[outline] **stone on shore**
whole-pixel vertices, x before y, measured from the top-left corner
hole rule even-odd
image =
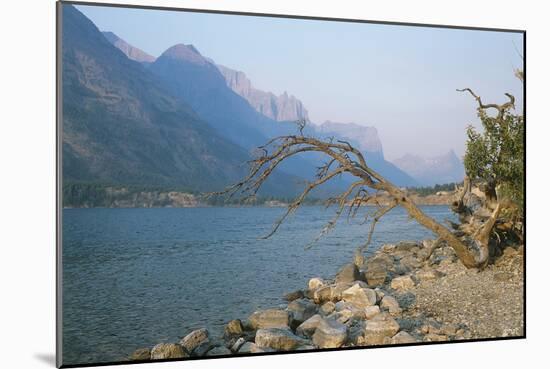
[[[243,332],[243,327],[241,322],[239,319],[235,319],[228,322],[224,329],[224,337],[229,337],[241,335]]]
[[[395,246],[395,250],[398,251],[403,251],[412,252],[416,250],[420,249],[421,245],[418,243],[414,241],[399,241]]]
[[[284,299],[289,302],[291,302],[295,300],[300,299],[304,297],[304,294],[302,290],[298,290],[286,294],[284,295]]]
[[[338,272],[335,278],[335,283],[350,283],[361,279],[361,277],[359,271],[357,267],[354,263],[349,263],[342,267]]]
[[[191,352],[191,356],[199,356],[197,357],[205,356],[208,351],[213,348],[213,346],[212,342],[208,339],[207,339],[203,341]]]
[[[320,278],[316,278],[318,277],[314,278],[311,278],[308,283],[308,287],[310,290],[314,290],[324,286],[326,285],[325,281]]]
[[[400,260],[400,265],[404,267],[410,271],[418,269],[422,267],[422,262],[419,261],[415,256],[411,255],[407,255]]]
[[[384,314],[379,314],[380,319],[376,319],[368,320],[365,325],[364,334],[364,343],[368,345],[374,345],[387,344],[391,338],[398,332],[400,328],[398,323],[390,316],[381,316]]]
[[[185,358],[190,356],[181,345],[173,343],[161,343],[154,346],[151,351],[151,360],[172,359]]]
[[[319,324],[313,336],[313,343],[320,348],[338,348],[342,346],[345,342],[347,338],[347,327],[343,324],[334,320],[322,319]]]
[[[304,296],[304,297],[308,299],[313,300],[314,296],[314,290],[308,288],[308,289],[303,290]]]
[[[350,324],[354,314],[351,310],[343,310],[341,311],[332,313],[332,314],[327,317],[327,319],[331,320],[335,320],[340,323],[345,324],[349,322]]]
[[[356,320],[363,320],[366,318],[365,313],[365,309],[359,308],[354,305],[347,302],[341,301],[336,304],[336,311],[326,318],[338,320],[340,323],[349,324]]]
[[[141,348],[136,350],[129,356],[129,360],[133,361],[150,360],[151,358],[151,349],[149,348]]]
[[[367,288],[363,288],[358,284],[356,284],[342,292],[342,300],[351,304],[355,306],[356,308],[363,309],[369,306],[375,305],[377,300],[375,291],[371,289]]]
[[[316,314],[298,326],[295,333],[301,336],[309,337],[313,335],[315,331],[319,324],[323,319],[319,314]]]
[[[313,291],[313,300],[314,300],[316,304],[321,304],[332,300],[332,286],[323,286]]]
[[[206,356],[216,356],[227,355],[231,355],[232,353],[230,350],[223,346],[215,346],[206,353]]]
[[[441,332],[441,324],[435,321],[430,321],[420,327],[420,332],[423,334],[427,334],[429,333],[439,335]]]
[[[372,262],[368,262],[366,271],[364,273],[364,277],[366,280],[368,285],[372,287],[384,285],[385,281],[387,278],[387,267],[385,263],[381,262],[374,261]]]
[[[300,346],[309,343],[305,340],[297,336],[287,329],[275,328],[269,328],[267,329],[259,329],[256,334],[255,344],[260,347],[265,348],[269,348],[273,349],[277,351],[289,351],[294,349]]]
[[[368,286],[366,282],[357,280],[351,283],[337,283],[333,285],[332,286],[332,300],[334,301],[338,301],[342,300],[342,294],[347,290],[352,287],[356,285],[360,287],[361,288],[368,288]]]
[[[190,333],[180,340],[179,344],[188,352],[191,353],[203,343],[209,340],[209,334],[207,329],[203,328],[201,329],[195,330]]]
[[[408,333],[404,331],[401,331],[392,337],[391,342],[393,344],[399,344],[414,343],[418,341],[412,336]]]
[[[380,313],[380,309],[378,305],[374,305],[365,308],[364,311],[366,319],[371,319],[373,318]]]
[[[449,338],[445,335],[432,333],[428,333],[428,334],[424,336],[423,340],[426,342],[441,342],[449,340],[447,339]]]
[[[439,278],[443,276],[443,273],[433,269],[421,269],[416,272],[415,276],[418,280],[422,282],[427,281],[431,281]]]
[[[246,342],[246,343],[242,345],[238,352],[239,353],[259,353],[268,352],[272,352],[275,350],[268,348],[263,348],[256,344],[251,342]]]
[[[426,261],[427,260],[429,256],[434,243],[437,242],[434,240],[423,240],[417,253],[416,254],[417,258],[422,261]]]
[[[306,344],[307,345],[303,345],[296,348],[295,351],[302,351],[313,350],[317,349],[316,347],[312,345]]]
[[[440,328],[440,333],[448,336],[452,336],[456,335],[458,329],[459,329],[456,325],[448,323],[444,323]]]
[[[319,308],[319,313],[325,316],[326,316],[334,312],[335,308],[335,303],[331,301],[329,301],[325,303]]]
[[[290,315],[287,311],[279,309],[268,309],[254,312],[248,319],[248,324],[252,329],[277,328],[288,328],[290,321]]]
[[[380,302],[385,295],[386,293],[385,291],[379,288],[376,288],[374,289],[377,297],[377,302]]]
[[[367,270],[371,264],[377,264],[382,265],[384,266],[386,270],[390,270],[393,268],[394,260],[393,256],[392,256],[387,253],[385,253],[381,252],[383,253],[378,253],[372,256],[367,262]]]
[[[410,275],[407,275],[403,276],[397,277],[391,280],[391,288],[397,290],[408,290],[414,287],[415,285],[414,281],[413,280]]]
[[[335,304],[335,311],[338,312],[348,311],[352,313],[351,316],[357,318],[362,319],[366,319],[365,314],[366,308],[361,307],[357,307],[357,306],[349,302],[343,301],[341,301]],[[375,306],[377,305],[372,305]]]
[[[384,296],[380,304],[380,307],[388,309],[389,313],[392,315],[398,315],[402,313],[402,309],[400,307],[398,302],[394,297],[387,295],[388,296]]]
[[[317,305],[309,300],[305,299],[299,299],[291,302],[288,306],[288,310],[291,314],[292,323],[291,326],[295,327],[302,323],[314,315],[317,311]]]
[[[236,352],[238,352],[242,345],[246,343],[247,342],[245,338],[243,337],[239,337],[231,347],[231,351]]]
[[[355,281],[351,283],[347,283],[342,282],[329,285],[321,287],[314,291],[313,295],[313,299],[315,303],[320,305],[324,303],[329,301],[336,302],[341,300],[343,292],[353,286],[358,285],[362,288],[368,288],[368,284],[363,281]]]

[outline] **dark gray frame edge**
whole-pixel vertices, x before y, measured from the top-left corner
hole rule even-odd
[[[526,148],[527,111],[526,106],[526,87],[527,81],[526,54],[527,30],[464,26],[415,23],[338,18],[296,15],[245,12],[204,9],[123,4],[64,0],[57,0],[56,5],[56,306],[56,367],[61,368],[72,368],[115,365],[124,365],[160,362],[202,360],[243,357],[325,352],[336,351],[363,350],[393,347],[408,347],[434,345],[525,339],[527,330],[526,310],[526,286],[527,220],[526,203],[527,171],[526,150],[524,149],[524,267],[523,336],[485,338],[443,342],[423,342],[407,344],[399,344],[364,347],[354,347],[282,352],[241,354],[237,355],[225,355],[210,357],[193,357],[181,359],[171,359],[151,361],[123,361],[86,364],[63,365],[62,354],[62,213],[62,144],[63,134],[62,113],[63,109],[62,92],[62,12],[63,4],[154,10],[233,15],[310,20],[374,24],[417,27],[444,28],[449,29],[483,31],[518,33],[523,34],[523,64],[524,72],[523,95],[523,104],[525,131],[524,136],[524,148]]]
[[[63,268],[62,257],[62,216],[63,212],[62,201],[62,157],[63,123],[62,64],[62,16],[63,2],[57,2],[55,11],[56,13],[56,365],[58,368],[62,366],[63,350],[63,313],[62,294],[63,290],[62,285]]]
[[[198,13],[204,13],[228,15],[254,16],[258,17],[279,18],[310,20],[329,21],[349,23],[366,23],[384,25],[406,26],[417,27],[440,28],[463,30],[486,31],[514,33],[526,33],[526,30],[520,29],[511,29],[491,27],[467,26],[449,25],[425,23],[403,22],[344,18],[300,15],[267,13],[221,10],[164,6],[142,5],[134,5],[126,3],[116,3],[70,0],[58,0],[58,3],[87,6],[96,6],[120,8],[151,10],[172,11]]]

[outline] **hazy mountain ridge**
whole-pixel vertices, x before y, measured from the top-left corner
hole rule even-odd
[[[246,171],[246,166],[241,165],[248,159],[250,150],[266,142],[269,137],[297,133],[296,124],[289,122],[278,122],[256,111],[248,101],[228,87],[226,80],[213,61],[205,57],[192,45],[177,44],[170,48],[152,62],[135,62],[131,59],[143,60],[136,48],[117,37],[118,42],[113,43],[114,38],[103,33],[103,49],[109,44],[110,54],[118,54],[117,58],[99,58],[99,65],[114,75],[102,79],[108,86],[99,93],[100,97],[92,100],[102,103],[85,113],[81,112],[88,120],[84,126],[92,126],[94,119],[100,119],[102,125],[111,122],[112,127],[96,128],[95,133],[102,137],[90,137],[86,127],[81,126],[66,130],[67,143],[64,147],[64,165],[70,181],[99,181],[103,183],[132,183],[162,185],[180,185],[187,188],[196,189],[206,183],[209,188],[240,179]],[[133,147],[130,161],[117,160],[112,151],[117,151],[116,138],[124,142],[129,139],[128,134],[115,122],[126,122],[125,130],[131,126],[126,119],[142,120],[141,124],[153,125],[159,120],[158,115],[152,117],[148,108],[153,108],[156,114],[166,113],[164,107],[156,106],[156,101],[171,101],[176,105],[180,104],[188,115],[193,116],[194,124],[201,125],[205,131],[198,135],[206,134],[223,143],[220,147],[208,147],[209,151],[217,151],[224,147],[230,151],[241,151],[212,156],[217,160],[206,159],[198,156],[185,156],[177,160],[179,165],[193,167],[193,174],[178,178],[183,173],[172,166],[168,169],[165,160],[156,161],[144,154],[136,155],[138,150],[155,146],[166,158],[173,154],[170,147],[175,144],[173,135],[164,133],[163,138],[173,140],[170,144],[144,144],[141,140],[158,139],[148,133],[138,133],[132,130]],[[303,179],[313,175],[315,168],[323,160],[317,155],[304,155],[283,163],[265,187],[263,193],[278,196],[293,193],[303,185]],[[415,181],[383,158],[380,141],[376,137],[367,145],[363,142],[360,147],[377,151],[368,152],[367,161],[384,176],[400,185],[414,185]],[[309,135],[325,137],[334,133],[309,123],[304,132]],[[80,46],[89,43],[88,36],[98,43],[99,30],[95,26],[85,31],[87,36],[75,43]],[[343,178],[327,184],[325,191],[332,194],[351,180]],[[222,166],[222,175],[206,181],[203,177],[216,172],[211,170],[200,171],[203,166]],[[110,96],[109,91],[118,88],[120,78],[125,81],[126,87],[131,93],[114,94]],[[83,101],[77,91],[74,96],[84,103],[80,106],[74,105],[75,109],[89,107],[86,90]],[[161,89],[162,93],[149,101],[145,96]],[[112,117],[113,110],[124,110],[125,117]],[[135,51],[127,54],[119,45],[128,45]],[[197,142],[202,142],[206,137],[192,139],[189,150]],[[110,142],[112,147],[93,147],[105,145],[102,140]],[[77,74],[71,84],[75,81],[86,80]],[[90,21],[75,9],[78,15],[92,25]],[[89,66],[80,65],[77,69],[81,72]],[[68,115],[67,126],[74,124]],[[351,141],[349,137],[340,135],[337,137]],[[187,144],[188,137],[178,136]],[[146,84],[150,82],[154,85],[153,90]],[[141,84],[143,77],[149,81]],[[89,80],[98,80],[94,75]]]
[[[294,121],[302,119],[309,120],[308,112],[301,101],[294,96],[290,95],[286,92],[278,96],[270,92],[260,90],[253,87],[252,83],[248,78],[244,72],[239,71],[217,64],[216,65],[225,79],[228,87],[248,101],[252,107],[265,116],[277,121]]]
[[[339,123],[327,121],[322,124],[314,127],[316,130],[322,134],[327,135],[333,135],[340,136],[347,139],[355,146],[362,151],[374,153],[380,153],[383,157],[383,151],[382,144],[379,138],[377,129],[373,127],[361,125],[354,123]]]
[[[154,62],[156,58],[148,54],[142,50],[128,43],[122,39],[112,32],[107,31],[102,33],[108,41],[124,53],[129,59],[142,63],[150,63]]]
[[[374,127],[365,126],[354,123],[339,123],[327,121],[320,125],[314,125],[313,128],[317,133],[317,135],[324,138],[333,137],[336,139],[343,140],[360,149],[370,167],[392,182],[400,186],[404,186],[413,187],[418,185],[419,183],[405,171],[399,168],[384,158],[382,143],[379,139],[377,129]]]
[[[194,191],[218,190],[243,178],[248,170],[246,163],[251,158],[247,147],[237,145],[199,116],[183,98],[170,92],[171,88],[142,64],[132,60],[101,33],[94,24],[73,6],[67,4],[63,9],[63,78],[64,105],[63,118],[63,171],[65,184],[85,183],[109,185],[136,185],[158,187],[183,188]],[[165,53],[164,60],[184,58],[215,73],[207,73],[204,81],[211,81],[212,85],[200,83],[201,87],[228,89],[216,68],[205,62],[193,45],[177,45]],[[294,196],[301,188],[305,178],[290,175],[279,169],[264,185],[258,194],[283,197]],[[228,124],[225,129],[235,137],[248,134],[253,142],[264,143],[267,139],[256,129],[239,129]]]
[[[165,81],[173,93],[190,103],[196,112],[226,137],[249,150],[263,144],[270,138],[278,136],[297,133],[296,124],[289,122],[278,122],[260,113],[250,105],[248,101],[228,87],[225,79],[213,61],[201,55],[199,51],[191,45],[180,44],[169,48],[148,68]],[[417,184],[412,178],[390,163],[384,160],[381,148],[381,144],[376,137],[369,141],[364,137],[361,145],[378,151],[369,152],[367,162],[388,179],[404,186],[413,186]],[[318,155],[311,154],[293,158],[281,164],[279,168],[290,174],[308,178],[312,176],[316,167],[324,160]],[[318,126],[310,123],[304,132],[309,135],[324,137],[328,136],[327,131],[319,130]],[[335,182],[327,184],[327,188],[336,186],[340,188],[346,185],[347,179],[340,184]],[[338,135],[343,139],[350,139],[349,137]],[[370,132],[374,130],[367,128],[363,130]],[[342,125],[344,129],[350,125]],[[357,129],[358,125],[352,125]]]
[[[194,110],[223,136],[247,150],[252,151],[267,142],[269,138],[283,135],[296,133],[296,124],[286,122],[277,122],[256,111],[246,100],[228,87],[224,78],[219,70],[212,60],[205,57],[192,45],[178,44],[167,49],[148,69],[160,78],[173,94],[189,103]],[[312,155],[301,155],[290,159],[279,165],[277,172],[283,171],[291,175],[305,179],[311,179],[315,173],[316,162]],[[334,182],[327,184],[326,189],[331,189],[341,188]]]
[[[63,5],[63,12],[63,174],[64,183],[137,184],[147,186],[174,186],[200,191],[218,190],[240,179],[246,174],[247,168],[243,165],[250,157],[246,150],[223,137],[192,110],[185,101],[171,94],[161,81],[139,63],[130,59],[106,39],[92,22],[71,5]],[[280,195],[287,194],[293,190],[292,180],[281,173],[266,185],[266,190]]]
[[[265,141],[265,135],[260,131],[263,117],[253,109],[249,105],[245,100],[227,87],[224,79],[217,67],[201,55],[193,45],[178,44],[171,47],[161,54],[149,68],[156,76],[160,78],[172,93],[190,104],[197,113],[224,136],[246,149],[254,147]]]
[[[408,154],[393,161],[394,164],[414,177],[420,184],[430,186],[437,184],[441,184],[457,182],[461,182],[465,176],[463,164],[454,151],[452,150],[443,155],[427,158],[416,155]]]

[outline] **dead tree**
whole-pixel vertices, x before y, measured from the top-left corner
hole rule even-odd
[[[324,140],[312,137],[300,135],[290,135],[273,138],[266,144],[260,147],[257,155],[250,163],[250,171],[243,180],[214,195],[254,197],[262,185],[278,166],[282,162],[301,153],[310,152],[320,153],[326,156],[327,160],[317,171],[315,179],[307,183],[303,191],[294,201],[290,203],[282,217],[276,221],[271,231],[265,238],[272,236],[289,215],[299,208],[311,191],[336,177],[347,173],[358,179],[338,196],[327,199],[326,206],[336,205],[335,215],[322,230],[321,235],[325,234],[331,230],[346,209],[348,216],[355,216],[359,208],[368,204],[375,204],[374,211],[370,212],[371,224],[366,242],[359,250],[364,250],[370,242],[376,224],[384,215],[397,206],[402,206],[413,219],[436,234],[442,240],[452,247],[463,264],[469,268],[483,268],[486,264],[489,256],[488,245],[492,228],[501,209],[497,206],[486,222],[476,229],[465,232],[461,237],[426,214],[413,202],[406,192],[388,181],[370,167],[361,152],[346,141]],[[386,193],[392,201],[383,205],[377,201],[377,195],[382,192]]]

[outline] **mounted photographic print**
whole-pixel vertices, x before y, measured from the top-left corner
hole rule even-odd
[[[120,5],[59,2],[58,7],[58,348],[58,367],[231,357],[525,337],[525,101],[525,31],[460,27]]]

